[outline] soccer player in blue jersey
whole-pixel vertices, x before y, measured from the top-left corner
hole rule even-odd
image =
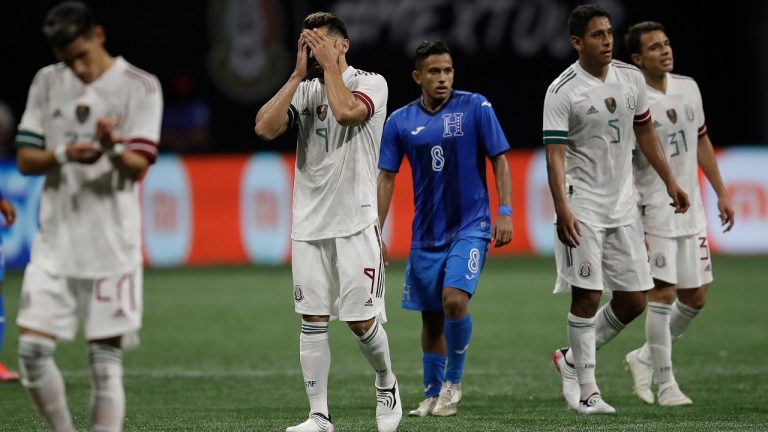
[[[2,289],[2,284],[4,280],[5,260],[4,252],[1,238],[0,241],[0,352],[1,354],[4,343],[5,317],[4,301]],[[4,219],[4,224],[7,228],[12,225],[16,218],[16,212],[12,203],[3,197],[2,192],[0,192],[0,214]],[[0,382],[17,381],[19,377],[18,373],[7,369],[5,365],[0,360]]]
[[[509,145],[489,101],[482,95],[453,89],[454,70],[449,47],[442,41],[425,41],[417,48],[413,78],[421,88],[423,96],[393,113],[385,124],[379,161],[378,194],[379,219],[383,227],[390,206],[395,178],[405,155],[412,167],[415,206],[410,257],[407,265],[402,301],[403,308],[422,312],[422,341],[425,399],[408,415],[421,417],[429,415],[448,416],[456,414],[461,395],[461,379],[472,330],[472,320],[467,306],[475,291],[489,245],[493,241],[498,248],[512,239],[511,181],[505,153],[509,150]],[[498,216],[492,227],[486,178],[486,157],[491,159],[499,200]]]

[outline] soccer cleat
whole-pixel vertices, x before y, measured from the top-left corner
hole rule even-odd
[[[0,363],[0,382],[11,382],[19,380],[19,374],[16,372],[7,369],[3,363]]]
[[[392,432],[396,431],[402,417],[402,409],[397,380],[391,388],[380,388],[376,386],[377,403],[376,410],[376,420],[378,432]]]
[[[681,392],[678,383],[673,380],[671,382],[659,385],[658,400],[660,406],[677,406],[690,405],[694,402]]]
[[[455,384],[450,381],[447,381],[442,384],[441,390],[432,413],[433,416],[440,416],[442,417],[455,415],[457,412],[457,408],[462,396],[461,386],[460,382]]]
[[[631,373],[634,382],[633,391],[641,400],[649,404],[654,404],[654,395],[651,389],[653,374],[653,368],[652,364],[647,363],[642,360],[639,355],[641,349],[637,349],[628,353],[625,357],[624,361],[627,370]]]
[[[579,402],[579,406],[577,410],[580,414],[589,415],[615,414],[615,409],[603,400],[599,392],[595,392],[586,399]]]
[[[552,360],[558,373],[559,373],[562,379],[562,395],[570,409],[579,409],[579,402],[580,390],[575,369],[573,365],[566,362],[565,355],[570,348],[566,347],[555,350]]]
[[[308,420],[298,425],[286,428],[286,432],[334,432],[337,430],[331,422],[330,416],[327,417],[320,412],[310,413]]]
[[[409,411],[408,416],[413,417],[424,417],[432,414],[436,404],[438,396],[433,396],[427,398],[420,402],[417,408],[413,410]]]

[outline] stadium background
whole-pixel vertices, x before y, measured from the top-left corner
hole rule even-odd
[[[145,281],[145,324],[142,349],[126,355],[127,430],[278,430],[301,419],[306,405],[296,351],[297,322],[291,308],[289,254],[290,202],[294,140],[292,133],[272,142],[259,141],[252,133],[254,112],[282,85],[293,66],[295,42],[303,16],[318,8],[338,13],[350,27],[351,65],[383,74],[389,82],[389,112],[418,97],[418,90],[410,79],[413,51],[421,40],[442,38],[452,45],[457,73],[455,88],[483,93],[490,99],[514,150],[509,156],[513,175],[515,243],[493,254],[510,255],[489,260],[472,307],[477,323],[467,374],[468,390],[460,416],[451,420],[404,421],[400,430],[767,430],[766,331],[768,227],[768,97],[768,2],[600,1],[612,14],[617,37],[615,58],[627,60],[620,38],[630,23],[653,18],[666,24],[675,50],[676,73],[694,76],[702,89],[709,128],[738,218],[733,232],[724,236],[710,226],[717,278],[707,309],[676,352],[677,375],[696,404],[688,410],[669,411],[642,405],[628,392],[632,381],[620,367],[621,357],[643,339],[642,317],[600,354],[600,384],[622,415],[610,420],[575,419],[558,399],[559,379],[550,369],[551,350],[565,342],[564,319],[568,298],[550,295],[553,279],[551,211],[540,144],[541,114],[545,87],[575,58],[565,30],[567,14],[577,2],[557,0],[380,0],[376,1],[178,0],[121,2],[96,0],[90,2],[106,27],[108,50],[159,76],[166,94],[166,109],[180,116],[165,123],[160,158],[144,181],[142,197],[147,270]],[[40,33],[41,20],[54,1],[3,1],[0,23],[1,98],[18,122],[34,72],[54,60]],[[36,226],[36,202],[42,179],[21,177],[14,166],[12,144],[0,144],[0,188],[20,209],[17,225],[1,232],[11,268],[4,287],[10,323],[17,307],[22,271]],[[343,430],[371,430],[370,374],[346,331],[334,324],[331,404]],[[388,268],[388,331],[405,404],[411,405],[420,398],[418,315],[398,309],[404,265],[398,261]],[[57,356],[65,377],[76,425],[85,428],[89,381],[82,343],[60,345]],[[393,214],[385,230],[396,257],[405,258],[410,231],[411,194],[406,165],[398,181]],[[0,430],[43,430],[20,386],[0,386]],[[15,326],[9,325],[4,360],[15,368]],[[710,188],[704,188],[709,221],[717,220]]]

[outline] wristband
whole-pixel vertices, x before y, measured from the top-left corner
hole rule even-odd
[[[121,156],[124,153],[125,149],[125,145],[121,143],[116,143],[109,149],[104,153],[106,153],[108,157],[113,158]]]
[[[512,216],[512,210],[510,206],[501,205],[500,207],[499,205],[498,213],[499,215]]]
[[[69,161],[69,160],[66,153],[67,146],[65,145],[58,145],[53,151],[53,152],[55,159],[59,165],[63,165]]]

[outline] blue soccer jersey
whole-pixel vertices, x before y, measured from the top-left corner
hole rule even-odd
[[[509,144],[501,128],[491,105],[485,97],[479,94],[454,90],[441,110],[431,114],[425,109],[421,98],[393,112],[385,124],[378,167],[389,172],[398,172],[404,155],[409,159],[413,175],[415,214],[412,227],[412,248],[440,246],[464,237],[490,238],[491,224],[488,189],[486,182],[486,157],[494,157],[509,150]]]

